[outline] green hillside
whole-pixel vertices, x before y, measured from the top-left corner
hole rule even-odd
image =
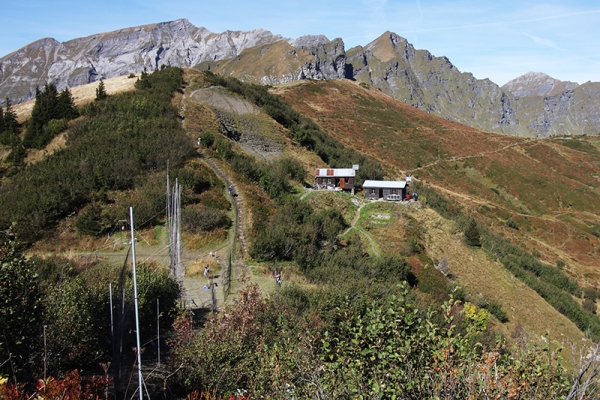
[[[572,343],[579,349],[585,329],[598,340],[600,321],[593,311],[597,294],[591,254],[597,245],[594,170],[598,165],[596,138],[529,140],[490,134],[432,117],[391,99],[373,88],[348,81],[309,82],[276,88],[247,84],[205,72],[168,68],[141,76],[135,91],[109,97],[80,108],[81,117],[68,123],[65,146],[36,163],[21,166],[6,160],[0,192],[1,268],[0,303],[11,305],[0,310],[1,327],[0,375],[27,382],[45,372],[57,377],[76,368],[87,371],[114,376],[109,392],[127,397],[126,384],[135,346],[126,311],[118,330],[125,352],[115,358],[108,316],[108,282],[114,283],[113,302],[120,304],[119,290],[131,291],[126,223],[129,205],[134,208],[141,266],[144,361],[155,369],[145,377],[153,396],[204,398],[242,397],[257,398],[474,398],[482,395],[503,398],[560,398],[570,393],[579,361],[564,362],[559,349]],[[359,179],[399,179],[411,172],[421,201],[409,203],[369,202],[359,194],[311,191],[314,167],[346,167],[359,163]],[[170,275],[165,216],[166,174],[182,183],[183,261],[187,276],[179,283]],[[162,335],[168,359],[156,366],[157,341],[152,325],[158,298],[163,309]],[[46,349],[38,338],[48,334],[51,361],[44,367]],[[560,241],[548,233],[549,226],[570,233]],[[563,194],[569,187],[581,190],[581,199]],[[202,276],[203,265],[209,265],[209,280]],[[275,283],[274,273],[282,274],[283,284]]]

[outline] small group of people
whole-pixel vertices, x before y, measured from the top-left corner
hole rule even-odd
[[[410,192],[407,192],[407,194],[405,198],[406,201],[413,199],[415,201],[419,200],[418,199],[418,194],[415,192],[412,193],[412,196]]]

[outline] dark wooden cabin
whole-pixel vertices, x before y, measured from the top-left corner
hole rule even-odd
[[[406,181],[386,181],[367,180],[362,184],[365,199],[376,200],[382,198],[385,200],[394,201],[403,200],[406,196]]]

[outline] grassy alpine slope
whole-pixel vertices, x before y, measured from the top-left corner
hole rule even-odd
[[[268,271],[276,262],[285,272],[284,287],[268,296],[261,295],[255,286],[247,287],[227,310],[212,317],[201,330],[192,330],[188,312],[178,313],[171,342],[171,371],[181,367],[168,383],[169,388],[213,392],[222,395],[242,391],[252,395],[279,398],[292,391],[296,397],[349,397],[464,398],[478,394],[509,397],[513,394],[554,398],[566,395],[573,382],[555,352],[557,342],[538,347],[535,343],[549,325],[520,323],[532,316],[515,306],[514,299],[524,299],[548,321],[559,322],[549,339],[562,335],[574,342],[583,334],[528,287],[506,277],[495,259],[520,254],[492,234],[504,233],[504,239],[524,235],[528,241],[535,233],[517,217],[538,212],[534,205],[503,197],[502,187],[494,185],[489,198],[448,184],[433,172],[450,158],[456,163],[473,161],[472,149],[494,154],[526,144],[499,135],[484,143],[485,134],[406,109],[400,109],[378,94],[364,94],[367,89],[349,82],[309,82],[288,89],[285,102],[262,89],[209,75],[185,74],[182,82],[177,68],[163,73],[178,79],[168,96],[143,97],[148,88],[88,108],[76,130],[70,131],[65,149],[34,165],[76,165],[72,162],[59,162],[73,150],[71,138],[109,135],[105,129],[120,128],[115,134],[132,139],[141,135],[129,121],[131,117],[147,128],[149,115],[165,117],[166,132],[155,132],[162,146],[143,143],[133,153],[141,164],[131,164],[139,179],[108,187],[108,196],[102,194],[103,185],[125,177],[100,168],[103,164],[90,153],[76,153],[101,170],[72,203],[46,221],[44,237],[76,212],[81,227],[103,227],[98,216],[110,216],[129,199],[144,198],[148,224],[160,227],[164,190],[160,173],[165,160],[155,150],[175,143],[174,153],[182,155],[178,175],[189,190],[187,201],[194,209],[187,231],[211,220],[221,221],[226,203],[206,164],[186,150],[190,140],[174,121],[182,114],[188,135],[199,139],[204,154],[215,159],[242,192],[249,221],[250,261]],[[365,179],[384,175],[397,177],[412,168],[429,209],[405,208],[399,204],[374,203],[360,208],[349,206],[349,196],[316,192],[303,199],[302,181],[311,181],[310,170],[325,163],[360,163]],[[216,110],[202,97],[190,96],[190,91],[221,85],[220,93],[233,102],[247,101],[264,110],[260,116],[248,118]],[[246,127],[254,134],[266,128],[265,138],[282,145],[281,156],[271,160],[245,148]],[[482,242],[496,241],[499,254],[463,245],[461,232],[474,215],[480,222]],[[415,151],[418,161],[394,152],[394,134],[399,140],[404,130],[412,134],[396,150]],[[462,164],[450,169],[463,172],[478,183],[477,167]],[[495,196],[501,197],[497,205],[514,218],[509,225],[493,207]],[[450,274],[444,275],[433,267],[448,257]],[[8,194],[20,178],[18,174],[1,187]],[[522,346],[513,348],[499,338],[521,332],[510,341]],[[108,117],[104,129],[101,111],[122,110]],[[364,135],[349,129],[361,118]],[[483,141],[455,143],[453,136]],[[179,114],[169,105],[182,104],[186,111]],[[150,87],[163,71],[148,76]],[[335,121],[327,118],[328,109],[335,109]],[[505,291],[512,301],[494,295]],[[335,107],[342,103],[352,116]],[[449,297],[453,287],[460,302]],[[7,261],[17,269],[23,261]],[[460,203],[450,196],[453,192],[462,197]],[[538,279],[547,283],[542,269]],[[174,93],[187,86],[183,96]],[[539,268],[529,258],[530,269]],[[530,333],[534,344],[525,344]],[[156,81],[157,88],[170,81]],[[79,228],[81,236],[91,233]],[[209,219],[206,208],[214,209]],[[379,133],[368,134],[366,127]],[[539,258],[550,256],[539,251]]]
[[[538,139],[526,139],[484,132],[428,115],[392,99],[373,88],[348,81],[308,82],[279,89],[285,99],[298,110],[310,117],[329,134],[341,142],[375,158],[382,164],[388,179],[402,178],[408,172],[422,182],[461,204],[469,212],[475,212],[484,224],[532,251],[539,252],[541,260],[554,265],[559,261],[564,262],[567,271],[583,285],[596,286],[600,281],[600,277],[594,267],[600,250],[599,231],[600,217],[596,214],[600,203],[597,171],[600,166],[600,139],[594,136],[590,137]],[[516,223],[512,228],[506,224],[509,219]]]

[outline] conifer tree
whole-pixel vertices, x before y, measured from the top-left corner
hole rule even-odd
[[[58,133],[56,129],[49,129],[49,122],[53,120],[69,120],[79,115],[70,92],[67,88],[59,94],[55,86],[52,82],[51,84],[46,84],[43,91],[36,89],[36,98],[35,102],[23,141],[23,145],[27,148],[43,148]]]
[[[18,124],[16,115],[12,108],[12,104],[9,98],[6,98],[6,106],[4,111],[4,115],[3,119],[4,123],[4,130],[7,130],[15,134],[17,133]]]
[[[464,235],[466,244],[470,246],[477,247],[481,246],[480,236],[480,232],[476,222],[474,219],[470,219],[469,224],[465,230]]]
[[[151,86],[151,84],[145,67],[141,74],[141,77],[136,81],[135,86],[138,89],[149,89]]]
[[[6,102],[6,110],[0,109],[0,144],[14,146],[18,141],[20,144],[20,140],[18,136],[18,124],[17,120],[16,115],[12,109],[12,105],[9,99],[7,97]]]
[[[64,118],[69,120],[78,117],[79,113],[75,107],[73,98],[69,89],[67,88],[62,91],[59,95],[57,101],[57,118]]]
[[[102,78],[99,82],[98,86],[96,89],[96,96],[95,101],[100,101],[106,99],[108,96],[107,92],[106,92],[104,84]]]

